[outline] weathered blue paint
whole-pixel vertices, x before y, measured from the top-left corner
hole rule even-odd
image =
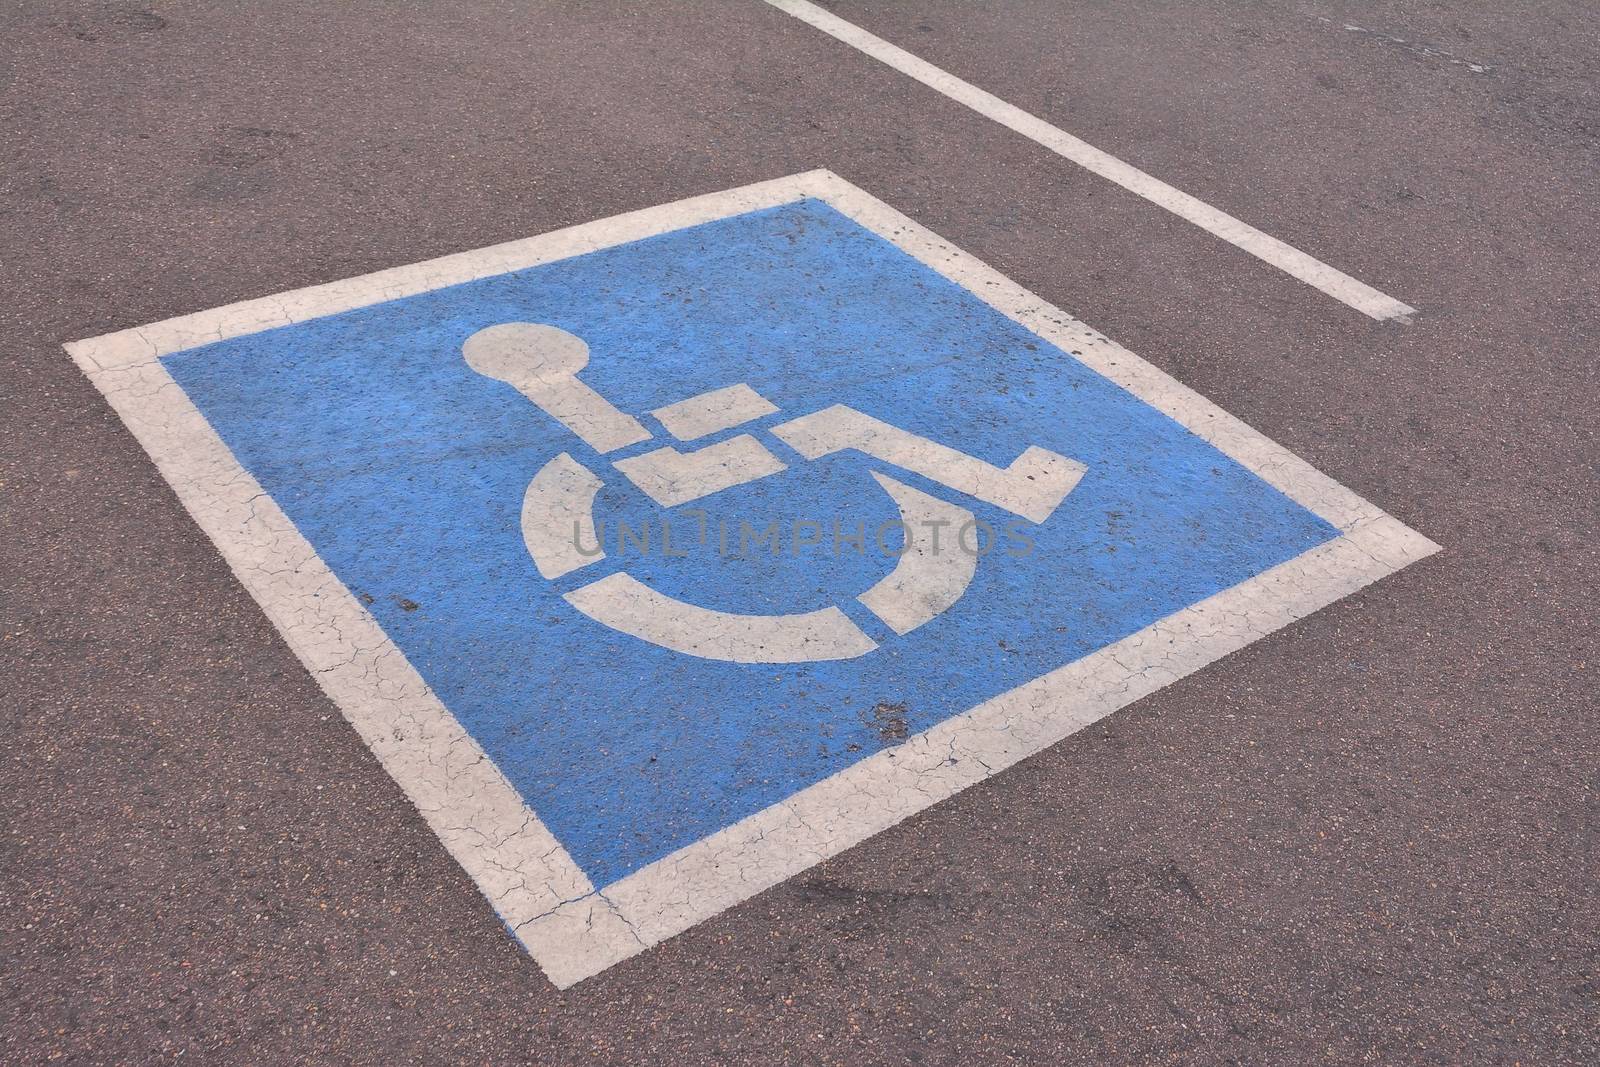
[[[178,353],[163,362],[222,438],[381,625],[599,887],[778,800],[889,744],[871,710],[880,703],[905,705],[912,733],[1015,687],[1332,538],[1335,530],[1181,427],[831,208],[804,200],[555,263]],[[607,482],[597,506],[614,553],[614,521],[660,522],[663,513],[612,469],[607,460],[672,441],[655,425],[656,441],[602,459],[507,386],[470,371],[459,350],[473,331],[504,321],[550,322],[587,340],[592,356],[583,380],[634,415],[718,387],[746,381],[782,411],[695,444],[753,430],[791,466],[788,472],[705,499],[714,543],[680,558],[630,556],[546,582],[534,570],[517,525],[524,487],[547,458],[566,450]],[[955,607],[905,637],[896,637],[852,599],[893,566],[870,546],[871,531],[897,513],[868,475],[875,468],[964,506],[1001,528],[1011,516],[850,452],[809,464],[760,431],[767,425],[840,402],[1003,467],[1030,444],[1085,462],[1089,472],[1048,522],[1027,528],[1035,547],[1024,559],[994,551]],[[740,614],[841,607],[883,646],[861,659],[796,666],[739,665],[689,658],[600,627],[559,598],[619,563],[666,594]],[[719,516],[736,549],[738,522],[807,519],[867,527],[869,551],[727,558],[714,551]]]

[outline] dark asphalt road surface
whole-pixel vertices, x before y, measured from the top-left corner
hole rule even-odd
[[[835,3],[841,15],[1420,309],[1413,325],[1378,324],[761,3],[12,3],[0,9],[0,700],[6,737],[0,792],[0,1061],[34,1062],[1043,1063],[1600,1063],[1600,663],[1596,656],[1600,240],[1600,15],[1582,1],[1482,4]],[[59,348],[62,342],[817,167],[833,169],[1114,338],[1442,545],[1443,552],[1248,648],[856,848],[562,994],[548,984],[249,599],[119,421]]]

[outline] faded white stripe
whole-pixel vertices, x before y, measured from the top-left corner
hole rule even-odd
[[[1163,208],[1374,319],[1408,321],[1416,309],[1166,183],[1027,112],[826,11],[807,0],[765,0],[771,5],[1102,177]]]

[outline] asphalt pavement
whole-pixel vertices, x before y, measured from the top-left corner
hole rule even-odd
[[[10,3],[0,13],[0,700],[7,737],[0,791],[0,1057],[7,1062],[674,1063],[1593,1063],[1600,1059],[1600,703],[1596,656],[1600,239],[1600,20],[1589,5],[1136,3],[830,3],[838,15],[1418,309],[1413,322],[1377,322],[764,3]],[[1101,331],[1441,545],[1442,551],[1161,690],[1016,766],[566,991],[546,980],[239,583],[62,343],[228,303],[441,256],[824,166]]]

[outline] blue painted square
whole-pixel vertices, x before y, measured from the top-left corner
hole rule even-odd
[[[914,733],[1096,650],[1336,536],[1333,528],[1155,410],[832,208],[806,199],[553,263],[173,354],[163,363],[236,455],[379,623],[597,885],[601,887],[896,742],[876,706],[901,706]],[[524,487],[550,457],[567,451],[604,480],[598,517],[639,526],[661,512],[597,455],[508,386],[471,372],[459,353],[476,330],[512,320],[556,324],[591,346],[584,381],[657,432],[652,447],[674,443],[644,412],[741,381],[779,406],[780,413],[721,435],[753,431],[790,465],[788,471],[701,501],[711,524],[813,521],[869,530],[867,552],[832,547],[735,558],[700,545],[685,558],[643,555],[608,561],[682,599],[737,613],[806,611],[837,604],[881,644],[862,658],[800,665],[741,665],[688,657],[610,630],[575,612],[560,595],[595,578],[586,569],[550,583],[536,572],[518,529]],[[953,493],[851,452],[808,463],[763,432],[775,423],[841,403],[1003,467],[1033,444],[1087,464],[1085,478],[1043,525],[1024,524],[1032,552],[984,556],[970,590],[950,611],[897,638],[853,600],[894,565],[870,545],[871,531],[897,513],[867,472],[877,469],[949,500]],[[1012,517],[977,501],[956,500],[1001,529]]]

